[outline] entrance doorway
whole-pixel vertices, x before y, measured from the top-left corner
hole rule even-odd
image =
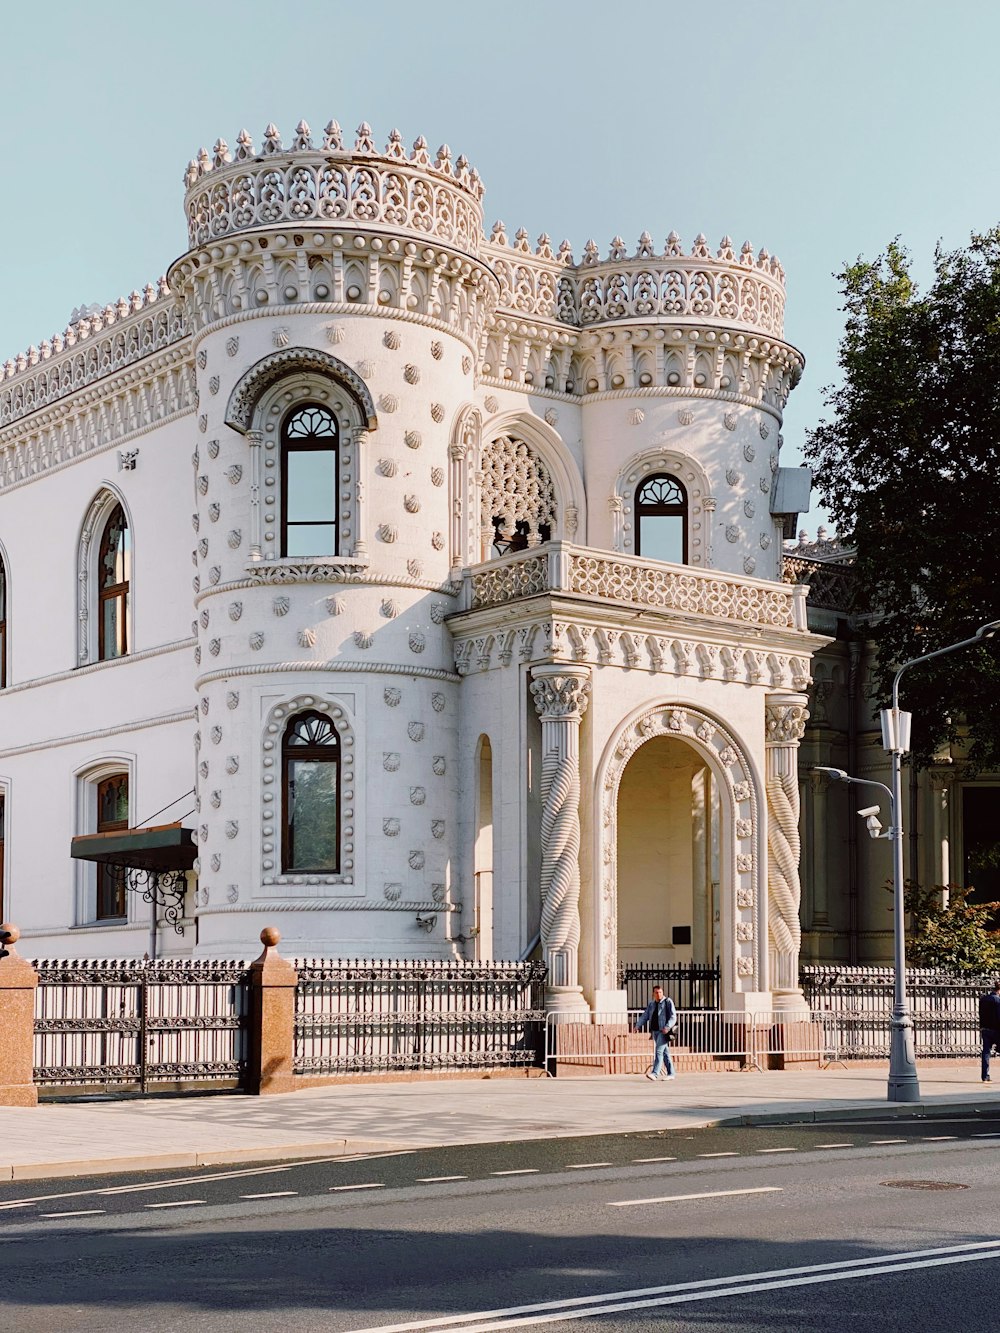
[[[619,963],[626,969],[639,963],[666,968],[715,965],[720,951],[719,856],[720,822],[719,793],[709,767],[690,745],[678,738],[659,735],[643,743],[628,761],[619,785],[617,819],[617,863]]]

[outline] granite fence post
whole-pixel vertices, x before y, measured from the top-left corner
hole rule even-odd
[[[32,1106],[38,1103],[37,1091],[33,1082],[34,1020],[35,991],[38,983],[37,973],[29,961],[20,957],[15,946],[21,932],[14,924],[0,924],[0,1106]]]
[[[275,927],[265,927],[260,934],[264,952],[251,964],[249,971],[249,1008],[248,1059],[246,1089],[250,1094],[263,1095],[291,1092],[294,1085],[293,1062],[295,989],[299,978],[296,969],[276,952],[281,933]]]

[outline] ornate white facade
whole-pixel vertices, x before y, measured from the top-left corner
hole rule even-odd
[[[147,948],[150,908],[130,894],[124,918],[100,917],[93,868],[67,858],[70,836],[95,831],[95,785],[109,773],[127,773],[131,825],[183,817],[198,841],[181,934],[160,928],[158,949],[243,956],[265,922],[279,925],[289,955],[521,957],[538,944],[549,964],[552,1005],[616,1004],[617,962],[631,950],[665,962],[720,958],[726,1007],[796,1007],[799,923],[797,750],[813,653],[825,642],[806,627],[805,589],[780,582],[785,514],[772,512],[780,469],[781,412],[803,360],[783,338],[784,271],[766,251],[641,237],[633,253],[616,237],[607,256],[483,228],[481,179],[464,158],[392,135],[380,150],[363,124],[352,145],[333,122],[315,141],[303,123],[287,148],[272,125],[258,149],[246,134],[200,154],[185,175],[189,247],[156,288],[77,318],[66,331],[5,364],[0,382],[0,535],[6,580],[6,688],[0,694],[0,778],[5,798],[5,910],[41,954],[125,955]],[[316,714],[338,756],[334,840],[326,868],[298,867],[287,846],[289,737],[294,718]],[[299,409],[317,409],[336,442],[336,480],[326,513],[316,518],[289,480],[289,423]],[[121,504],[131,541],[126,654],[107,661],[96,631],[109,574],[95,554],[108,514]],[[642,554],[645,482],[653,478],[675,508],[661,507],[679,558]],[[655,787],[648,808],[629,794],[640,754]],[[316,555],[294,523],[319,534]]]

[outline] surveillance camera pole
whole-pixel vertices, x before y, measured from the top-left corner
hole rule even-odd
[[[892,1013],[888,1097],[889,1102],[916,1102],[921,1098],[915,1061],[913,1026],[906,995],[905,976],[905,928],[901,769],[903,753],[909,750],[910,715],[899,710],[899,687],[902,674],[913,666],[981,642],[993,636],[1000,628],[1000,620],[985,624],[971,637],[901,664],[893,678],[891,710],[882,710],[883,747],[891,753],[892,773],[893,826],[891,833],[893,848],[894,936],[894,1005]]]

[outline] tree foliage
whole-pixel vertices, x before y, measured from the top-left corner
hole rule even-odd
[[[1000,229],[972,237],[968,248],[935,254],[933,279],[923,293],[912,278],[910,257],[896,240],[873,263],[860,258],[839,274],[847,320],[839,352],[842,382],[825,393],[834,415],[809,434],[805,455],[815,468],[817,487],[844,542],[855,546],[860,605],[873,611],[867,630],[878,651],[876,689],[885,704],[896,664],[970,636],[981,625],[1000,616],[1000,542]],[[911,670],[903,679],[900,704],[914,713],[913,751],[924,764],[942,741],[956,739],[963,719],[971,732],[970,765],[980,767],[1000,766],[1000,655],[989,643]]]
[[[972,904],[968,900],[972,890],[949,885],[946,891],[940,886],[925,890],[911,880],[905,884],[904,905],[910,915],[911,927],[907,941],[907,962],[912,965],[938,968],[944,971],[979,975],[1000,974],[1000,933],[994,929],[995,914],[1000,904]],[[942,905],[946,895],[947,905]]]

